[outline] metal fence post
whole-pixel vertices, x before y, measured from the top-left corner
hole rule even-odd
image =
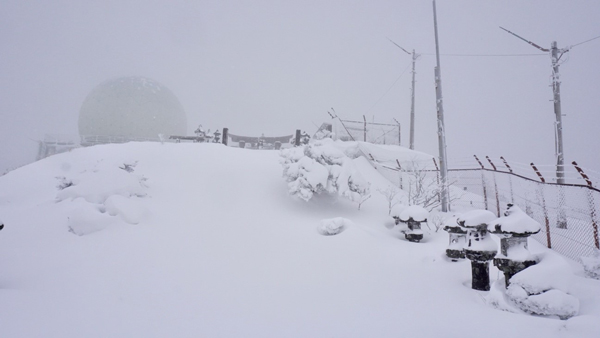
[[[509,171],[510,174],[512,174],[508,176],[509,180],[510,191],[510,195],[511,203],[514,203],[514,194],[513,190],[512,177],[513,171],[511,167],[510,167],[508,163],[503,156],[500,156],[500,157],[503,161],[505,166]]]
[[[364,123],[364,142],[368,141],[367,140],[367,123],[365,115],[363,115]]]
[[[396,159],[396,162],[398,166],[399,177],[399,181],[400,189],[403,189],[403,179],[402,172],[403,174],[402,168],[398,159]]]
[[[594,199],[593,192],[591,189],[587,189],[587,194],[588,202],[592,224],[594,240],[594,243],[597,249],[600,249],[600,243],[598,229],[598,223],[597,216]],[[574,160],[572,163],[578,172],[586,182],[589,187],[593,186],[591,181],[589,178],[577,164]]]
[[[486,187],[485,179],[484,174],[484,169],[485,169],[483,165],[476,155],[473,155],[478,163],[481,167],[481,173],[482,183],[484,202],[484,207],[487,211],[488,209],[488,203]]]
[[[551,249],[551,240],[550,227],[547,206],[546,208],[545,198],[543,192],[543,183],[545,183],[545,180],[542,175],[534,164],[535,163],[530,163],[533,169],[540,179],[542,184],[538,184],[538,194],[541,201],[545,222],[546,233],[547,237],[547,247]]]
[[[486,158],[491,165],[494,170],[493,177],[495,191],[496,205],[497,216],[499,217],[501,216],[500,211],[499,195],[498,190],[496,178],[496,173],[497,169],[496,167],[489,157],[490,156],[486,156]]]

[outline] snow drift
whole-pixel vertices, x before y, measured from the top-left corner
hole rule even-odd
[[[307,202],[289,196],[287,183],[282,179],[278,152],[229,148],[216,144],[186,144],[130,143],[78,149],[42,160],[0,177],[0,217],[6,226],[0,233],[0,336],[5,337],[462,337],[542,336],[547,337],[595,337],[600,330],[600,288],[598,281],[575,274],[566,291],[581,301],[579,315],[565,321],[497,310],[470,287],[470,263],[444,260],[448,234],[424,226],[429,241],[417,244],[404,241],[393,223],[385,197],[376,193],[358,210],[354,202],[331,194],[316,195]],[[375,192],[389,185],[367,161],[354,161],[355,168]],[[334,236],[323,236],[315,229],[321,221],[344,218],[343,231]],[[531,253],[556,255],[532,242]],[[492,279],[499,273],[491,267]]]

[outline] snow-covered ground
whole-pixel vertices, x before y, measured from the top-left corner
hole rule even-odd
[[[504,337],[598,337],[600,333],[600,281],[584,277],[583,269],[530,240],[531,252],[548,258],[546,268],[561,267],[555,271],[566,291],[580,301],[579,315],[566,320],[525,314],[506,302],[502,274],[491,266],[492,291],[483,293],[471,289],[469,261],[451,262],[445,258],[448,233],[424,226],[425,237],[419,244],[406,241],[388,214],[388,202],[377,190],[386,189],[387,181],[365,161],[356,161],[356,166],[371,185],[371,198],[360,207],[345,198],[326,194],[316,195],[307,202],[288,195],[278,151],[257,151],[225,147],[218,144],[127,143],[78,149],[42,160],[0,177],[0,218],[6,225],[0,233],[0,337]],[[381,153],[394,152],[388,146]]]

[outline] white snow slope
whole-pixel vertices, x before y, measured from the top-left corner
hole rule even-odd
[[[470,289],[470,262],[451,263],[444,258],[448,234],[427,230],[422,243],[410,243],[394,228],[385,199],[372,188],[373,196],[358,211],[356,205],[339,197],[318,196],[307,202],[288,196],[277,152],[229,148],[216,144],[129,143],[78,149],[42,160],[0,177],[0,217],[6,226],[0,233],[0,337],[463,337],[598,337],[600,333],[600,281],[588,279],[572,264],[575,273],[570,292],[582,302],[579,315],[566,321],[495,309],[486,299],[486,293]],[[350,220],[340,234],[321,236],[318,230],[322,220],[340,217]],[[362,166],[363,174],[379,184],[384,180],[367,166]],[[492,280],[503,276],[492,266]],[[532,251],[546,250],[531,242]],[[133,172],[121,170],[131,163]],[[61,190],[56,186],[73,184]]]

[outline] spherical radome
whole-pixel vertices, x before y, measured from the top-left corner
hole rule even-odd
[[[142,77],[124,77],[105,82],[96,87],[85,99],[80,110],[79,121],[79,132],[81,136],[121,136],[135,138],[157,138],[159,134],[170,135],[185,135],[187,131],[187,118],[183,108],[176,96],[168,88],[153,80]]]

